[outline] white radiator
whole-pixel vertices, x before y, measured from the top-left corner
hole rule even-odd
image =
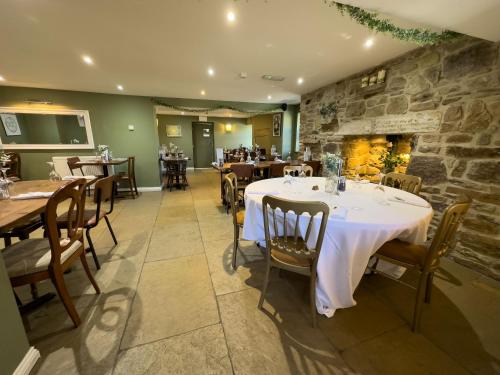
[[[67,158],[71,157],[73,156],[55,156],[51,158],[54,163],[54,167],[57,173],[62,177],[71,175],[70,171],[67,164]],[[82,168],[85,175],[103,175],[103,168],[100,166],[83,166]],[[94,156],[78,156],[81,161],[94,160],[97,158]],[[72,171],[74,175],[81,175],[79,168]],[[108,167],[110,175],[114,174],[114,168],[111,166]]]

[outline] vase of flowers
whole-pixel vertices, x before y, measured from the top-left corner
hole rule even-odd
[[[339,179],[341,175],[343,163],[343,160],[340,154],[333,154],[328,152],[323,155],[323,172],[326,178],[325,185],[325,192],[333,194],[338,194]]]
[[[99,153],[103,161],[107,161],[109,158],[109,146],[107,145],[101,145],[101,144],[97,146],[98,153]]]

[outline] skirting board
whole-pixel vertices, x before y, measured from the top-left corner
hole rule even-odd
[[[26,354],[13,373],[13,375],[29,375],[31,371],[40,357],[40,353],[35,347],[31,346]]]

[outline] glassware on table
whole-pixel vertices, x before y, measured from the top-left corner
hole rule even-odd
[[[326,177],[325,182],[325,192],[331,194],[338,195],[339,193],[338,186],[339,188],[339,178],[335,173],[331,173]]]
[[[304,171],[306,164],[302,164],[301,167],[301,171],[299,175],[299,177],[303,178],[307,177],[305,171]]]
[[[9,189],[9,185],[7,181],[5,179],[1,178],[0,179],[0,200],[2,200],[9,199],[10,197]]]
[[[346,178],[345,176],[341,176],[339,177],[338,190],[340,192],[344,192],[346,189]]]
[[[379,173],[379,175],[380,179],[378,184],[376,185],[374,189],[373,196],[376,202],[382,205],[389,205],[386,195],[385,187],[382,184],[382,180],[384,175],[383,173]]]
[[[55,169],[54,162],[48,162],[46,163],[50,166],[51,170],[49,174],[49,180],[52,182],[61,181],[62,179],[62,177],[57,173]]]

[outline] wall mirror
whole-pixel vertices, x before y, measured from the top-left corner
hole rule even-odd
[[[10,107],[0,107],[0,143],[4,149],[94,149],[94,143],[90,121],[89,112],[85,110],[33,109],[29,109]]]

